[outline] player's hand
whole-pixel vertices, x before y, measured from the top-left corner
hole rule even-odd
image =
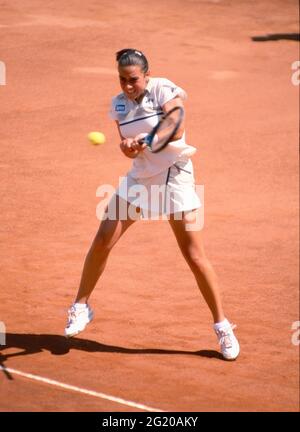
[[[138,150],[140,152],[142,151],[147,147],[146,143],[140,144],[139,141],[149,134],[145,133],[141,133],[134,137],[134,139],[132,145],[133,149]]]
[[[122,140],[120,144],[121,151],[128,157],[131,158],[135,158],[140,152],[144,150],[145,146],[144,144],[140,145],[136,139],[137,138],[127,138],[123,140]]]
[[[121,141],[120,146],[121,151],[125,154],[124,155],[130,158],[134,158],[138,155],[139,151],[133,148],[132,143],[133,145],[134,139],[132,138],[126,138]]]

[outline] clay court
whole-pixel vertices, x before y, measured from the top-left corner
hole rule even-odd
[[[6,344],[0,346],[0,411],[6,411],[299,411],[299,346],[296,341],[299,316],[298,263],[298,169],[299,74],[293,65],[299,58],[298,2],[294,0],[224,0],[98,1],[2,0],[0,4],[0,59],[2,66],[2,84],[0,88],[0,165],[1,169],[0,236],[1,288],[0,319],[6,326]],[[238,325],[237,333],[241,346],[241,356],[234,362],[222,361],[209,310],[181,253],[167,221],[140,221],[128,230],[112,252],[107,267],[90,300],[96,319],[77,337],[67,341],[63,335],[68,309],[76,293],[85,256],[99,224],[95,212],[100,201],[95,192],[103,184],[117,185],[132,163],[120,152],[118,131],[108,116],[111,98],[120,91],[114,56],[116,51],[127,47],[142,49],[150,59],[151,75],[170,79],[187,91],[186,114],[187,141],[199,149],[193,158],[197,184],[204,185],[204,240],[207,253],[219,277],[225,310],[230,320]],[[103,146],[90,146],[86,137],[91,130],[100,130],[107,136]]]

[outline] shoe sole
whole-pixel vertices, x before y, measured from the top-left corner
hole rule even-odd
[[[233,358],[227,358],[223,356],[223,359],[226,361],[230,361],[228,362],[233,361],[235,361],[239,356],[240,355],[237,356]]]
[[[222,353],[223,358],[227,361],[234,361],[238,358],[240,354],[240,349],[238,353],[236,356],[237,357],[229,358],[225,357]]]

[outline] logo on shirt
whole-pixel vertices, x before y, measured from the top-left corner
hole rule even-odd
[[[146,110],[147,109],[153,110],[157,110],[161,109],[159,107],[155,107],[154,104],[154,99],[150,97],[146,97],[144,106]]]
[[[125,110],[125,105],[123,104],[117,104],[115,107],[115,111],[120,112],[126,111]]]

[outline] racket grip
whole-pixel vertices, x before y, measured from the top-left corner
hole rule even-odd
[[[146,133],[143,133],[139,134],[137,138],[138,138],[138,143],[142,145],[142,144],[146,143],[146,145],[149,141],[150,135]]]
[[[146,134],[145,137],[144,137],[138,141],[141,144],[145,143],[149,146],[155,145],[158,141],[158,137],[156,133],[153,137],[151,134]]]

